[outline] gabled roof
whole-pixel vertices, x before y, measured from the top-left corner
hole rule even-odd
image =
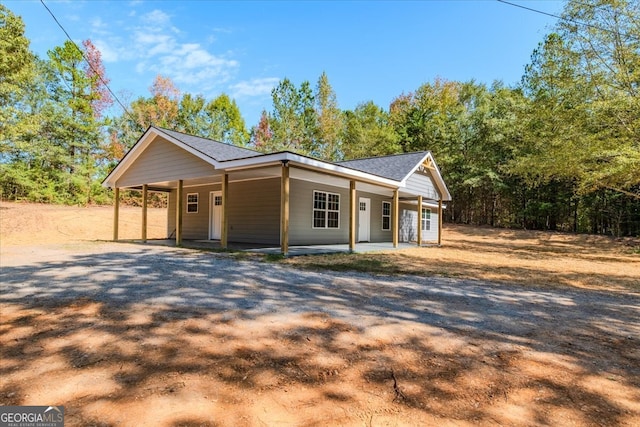
[[[136,161],[157,136],[161,137],[219,170],[234,171],[283,163],[291,162],[319,172],[331,174],[389,188],[405,188],[408,180],[420,166],[428,163],[437,187],[445,201],[452,200],[431,153],[426,151],[338,162],[333,163],[286,151],[265,154],[249,149],[235,146],[208,139],[154,126],[150,126],[103,181],[102,186],[114,188],[118,180]]]
[[[243,148],[209,139],[191,135],[155,126],[150,126],[153,128],[172,137],[195,150],[219,162],[259,156],[264,154],[250,149]]]
[[[417,165],[421,163],[430,152],[425,151],[417,152],[377,157],[365,158],[339,162],[335,164],[397,181],[401,181],[414,171]]]

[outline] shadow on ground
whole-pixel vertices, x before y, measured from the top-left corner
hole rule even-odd
[[[135,425],[146,419],[150,425],[271,425],[280,422],[298,425],[365,425],[392,419],[403,425],[432,424],[441,419],[471,424],[550,425],[632,425],[640,420],[640,297],[591,291],[507,287],[467,280],[302,271],[281,265],[235,260],[228,255],[178,249],[111,245],[116,250],[76,255],[62,262],[40,262],[1,268],[2,350],[0,404],[65,404],[70,425]],[[57,402],[35,401],[55,397]]]

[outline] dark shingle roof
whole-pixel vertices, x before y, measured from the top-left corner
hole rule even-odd
[[[205,138],[190,135],[179,132],[166,129],[165,128],[155,127],[159,131],[168,135],[211,158],[217,161],[226,161],[252,157],[261,156],[264,154],[252,150],[231,145]]]
[[[416,166],[426,155],[427,151],[417,152],[380,157],[376,157],[337,162],[336,164],[363,172],[398,181],[402,181]]]

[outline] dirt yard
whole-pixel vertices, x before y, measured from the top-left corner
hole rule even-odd
[[[67,426],[496,426],[640,426],[640,257],[637,240],[457,227],[446,227],[443,248],[424,248],[381,254],[302,258],[275,263],[252,256],[110,242],[113,209],[100,207],[80,208],[1,203],[0,208],[0,405],[65,405]],[[140,209],[122,208],[121,238],[139,237]],[[165,237],[166,210],[150,210],[149,237]]]

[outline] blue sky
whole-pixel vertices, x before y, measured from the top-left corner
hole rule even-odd
[[[272,108],[270,91],[285,76],[298,85],[307,79],[314,88],[321,73],[326,72],[335,91],[340,108],[353,110],[359,103],[371,100],[385,109],[394,98],[436,78],[465,81],[473,79],[489,84],[498,79],[511,86],[518,83],[533,51],[555,23],[556,19],[492,0],[480,1],[200,1],[44,1],[76,42],[90,38],[101,51],[112,89],[125,104],[139,96],[149,96],[148,89],[157,74],[170,77],[181,91],[212,98],[224,92],[235,98],[249,127],[255,125],[262,110]],[[24,20],[33,51],[43,58],[51,48],[63,43],[66,37],[40,2],[29,0],[5,0],[4,4]],[[532,1],[512,0],[517,4],[555,14],[561,12],[563,1]]]

